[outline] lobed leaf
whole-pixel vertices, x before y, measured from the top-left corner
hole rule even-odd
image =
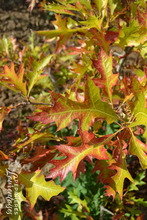
[[[112,196],[114,199],[117,192],[122,200],[123,194],[123,187],[125,178],[129,179],[131,182],[135,182],[134,181],[129,172],[127,168],[126,161],[125,157],[123,155],[122,159],[120,155],[120,160],[116,163],[113,164],[108,168],[114,171],[115,169],[116,173],[116,174],[110,177],[107,181],[108,181],[107,184],[109,185],[105,186],[106,190],[106,196]],[[122,154],[124,154],[123,152]]]
[[[88,27],[76,27],[78,23],[72,20],[73,19],[63,18],[59,15],[55,15],[56,19],[53,23],[56,29],[55,30],[43,31],[38,31],[36,32],[40,35],[46,36],[47,40],[49,38],[59,37],[60,38],[57,44],[57,48],[55,49],[59,50],[59,49],[73,34],[78,32],[80,33],[84,33],[87,28]],[[69,27],[69,20],[72,21],[73,24],[74,22],[74,26],[72,23],[72,27]]]
[[[39,80],[47,76],[45,75],[41,75],[42,71],[43,73],[43,68],[48,65],[51,59],[54,55],[49,55],[45,57],[44,57],[38,61],[33,61],[32,64],[33,71],[29,73],[28,74],[27,76],[29,80],[28,93],[29,95],[30,93],[30,92],[32,89],[35,83]]]
[[[55,157],[56,152],[53,153],[52,150],[48,149],[44,149],[44,147],[42,146],[37,146],[33,149],[35,150],[34,155],[28,158],[23,160],[23,164],[31,163],[34,166],[31,169],[31,171],[36,171],[34,170],[40,169],[52,159],[53,159],[54,155]]]
[[[93,80],[97,86],[104,89],[110,100],[112,103],[112,87],[117,84],[116,83],[118,79],[118,74],[113,74],[112,69],[112,56],[111,54],[108,56],[105,51],[101,50],[98,55],[98,60],[92,60],[93,62],[94,67],[97,69],[101,76],[101,78],[96,78]]]
[[[143,169],[147,169],[147,145],[142,142],[134,136],[132,132],[131,131],[132,135],[130,143],[129,150],[130,154],[135,155],[139,158],[139,161]]]
[[[86,208],[87,211],[90,212],[90,210],[88,206],[87,207],[87,202],[84,198],[84,200],[81,200],[77,195],[75,190],[74,193],[73,193],[69,191],[68,194],[69,195],[68,198],[72,200],[71,201],[70,204],[74,204],[77,203],[78,204],[78,208],[77,209],[79,212],[82,211],[83,207]]]
[[[44,10],[48,10],[56,13],[69,15],[73,15],[75,14],[71,11],[74,10],[75,10],[75,6],[71,5],[72,4],[60,5],[62,4],[58,5],[55,3],[50,4],[52,3],[46,5],[42,4],[42,8],[43,6]]]
[[[24,146],[28,146],[30,144],[35,143],[42,140],[43,141],[47,140],[45,139],[49,140],[53,140],[54,138],[54,136],[48,132],[43,132],[45,133],[40,132],[36,132],[30,135],[30,138],[27,138],[29,139],[23,142],[20,141],[20,143],[18,142],[17,141],[14,145],[13,143],[13,147],[15,147],[19,149],[23,148]]]
[[[41,175],[39,170],[38,170],[34,173],[28,173],[24,171],[19,174],[19,179],[18,177],[19,182],[23,184],[25,186],[26,190],[26,197],[29,202],[30,202],[31,208],[31,210],[34,206],[37,200],[38,196],[42,196],[45,200],[50,200],[51,197],[57,195],[65,189],[66,188],[57,185],[52,181],[46,182],[43,175],[42,174]]]
[[[90,145],[82,144],[81,146],[77,147],[73,147],[66,145],[56,145],[55,148],[56,148],[65,155],[66,155],[66,158],[61,160],[52,160],[49,162],[55,166],[52,170],[51,168],[51,173],[46,177],[49,178],[55,178],[58,176],[59,176],[61,181],[66,177],[69,171],[72,171],[74,179],[76,178],[76,174],[79,163],[88,155],[90,155],[98,159],[108,159],[108,154],[107,156],[106,150],[103,146],[99,146],[95,147],[94,145]]]
[[[139,10],[137,10],[137,15],[139,23],[145,27],[147,27],[147,12],[145,12],[147,11],[143,12]],[[146,9],[147,9],[147,8],[146,7]]]
[[[147,40],[147,36],[146,35],[147,29],[143,27],[140,25],[139,24],[137,20],[133,19],[129,24],[129,26],[126,26],[126,24],[123,24],[122,29],[120,31],[119,37],[116,42],[117,43],[119,43],[119,46],[123,47],[130,46],[138,46],[142,43],[143,43]]]
[[[88,78],[85,83],[85,97],[84,102],[81,103],[73,101],[64,97],[61,95],[54,92],[51,92],[52,98],[54,103],[54,107],[44,107],[40,108],[41,112],[37,113],[36,112],[34,116],[29,116],[29,118],[35,121],[38,121],[44,124],[47,124],[52,122],[56,122],[58,129],[59,130],[66,127],[69,123],[75,119],[79,119],[79,125],[82,132],[88,130],[90,126],[94,123],[94,119],[97,118],[101,118],[105,119],[109,123],[111,123],[117,120],[117,115],[109,105],[108,103],[104,102],[100,99],[99,88],[94,85],[93,81]]]
[[[138,95],[137,93],[138,101],[137,99],[136,104],[132,112],[134,116],[134,119],[135,121],[131,123],[130,124],[128,127],[133,127],[139,125],[145,125],[147,129],[147,112],[146,103],[146,102],[144,93],[139,93]],[[144,138],[145,136],[146,138],[147,132],[147,130],[146,128],[144,135],[143,133]]]
[[[16,92],[20,92],[19,91],[25,96],[27,95],[26,84],[26,82],[23,82],[24,78],[24,68],[22,63],[19,68],[17,75],[14,69],[14,63],[11,63],[10,69],[8,66],[4,66],[4,72],[0,74],[0,84],[1,84],[10,89]]]
[[[112,176],[116,173],[115,170],[109,169],[109,165],[111,164],[108,164],[112,161],[107,160],[109,161],[103,160],[97,160],[94,167],[93,172],[93,173],[98,170],[100,171],[100,174],[99,174],[97,179],[101,181],[105,184],[105,183],[107,184],[111,177]]]

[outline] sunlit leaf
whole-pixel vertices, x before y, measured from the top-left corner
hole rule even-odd
[[[105,102],[101,100],[98,87],[95,86],[92,80],[88,79],[85,84],[85,98],[84,102],[80,103],[73,101],[70,100],[66,98],[59,94],[54,93],[56,92],[51,92],[52,98],[53,98],[54,106],[52,107],[45,107],[41,108],[41,112],[37,113],[33,116],[29,116],[29,118],[35,121],[39,121],[43,123],[43,124],[47,124],[51,122],[56,122],[58,129],[59,130],[65,127],[72,121],[77,118],[79,119],[79,123],[82,130],[83,131],[88,130],[89,126],[90,126],[94,123],[94,119],[97,118],[101,118],[106,119],[108,123],[111,123],[117,120],[117,116],[111,107]]]
[[[130,123],[129,127],[133,127],[139,125],[145,125],[147,129],[147,126],[147,111],[145,98],[144,93],[141,93],[137,95],[138,97],[138,101],[137,99],[136,104],[134,108],[132,113],[134,114],[134,119],[135,121],[131,123]],[[147,133],[147,130],[146,128],[144,135],[142,136],[146,137]]]
[[[4,66],[4,72],[0,74],[0,84],[1,84],[10,89],[16,92],[22,92],[22,93],[25,97],[27,93],[26,86],[26,82],[22,82],[24,81],[24,69],[23,64],[21,64],[17,73],[15,72],[14,67],[14,63],[11,63],[10,69],[8,66]]]
[[[130,154],[135,155],[139,158],[140,163],[143,169],[147,169],[147,145],[142,142],[138,139],[132,134],[131,140],[130,144],[129,149]]]
[[[28,92],[29,94],[32,89],[35,83],[39,80],[47,76],[45,75],[41,75],[42,71],[43,73],[43,68],[48,65],[50,61],[53,56],[54,55],[49,55],[45,57],[44,57],[38,61],[32,60],[32,65],[33,71],[29,73],[28,74],[27,76],[29,80],[29,86],[28,90],[29,90]]]
[[[123,187],[125,178],[129,179],[131,182],[135,182],[134,181],[129,172],[127,168],[126,160],[124,156],[124,155],[123,151],[121,155],[120,153],[120,158],[118,162],[113,164],[109,167],[108,168],[116,171],[116,174],[107,179],[107,184],[109,184],[105,186],[106,190],[106,196],[113,196],[111,197],[115,198],[117,192],[122,200],[123,194]]]
[[[109,56],[105,53],[102,49],[98,55],[98,60],[93,60],[93,64],[96,69],[97,69],[101,76],[101,78],[96,78],[93,80],[97,86],[104,89],[110,100],[112,103],[112,88],[116,83],[118,79],[118,74],[113,74],[112,71],[112,55],[109,55]]]
[[[91,155],[98,159],[108,159],[108,154],[107,156],[106,151],[103,146],[100,146],[96,147],[93,145],[88,145],[84,144],[79,147],[73,147],[66,145],[62,145],[58,146],[58,145],[55,146],[58,150],[66,155],[66,158],[61,160],[53,160],[49,162],[55,166],[55,168],[51,169],[51,174],[46,177],[53,178],[57,178],[55,177],[60,176],[61,181],[65,178],[69,171],[72,171],[74,179],[76,176],[76,174],[78,166],[81,160],[83,160],[87,155]]]
[[[17,141],[13,146],[19,149],[23,148],[24,146],[28,146],[31,142],[32,144],[38,142],[38,141],[42,141],[42,142],[46,140],[53,140],[54,138],[55,137],[48,132],[43,132],[45,133],[39,132],[38,132],[31,134],[29,139],[29,136],[28,139],[25,141],[21,142],[21,139],[19,144],[19,139],[17,144]]]
[[[26,197],[29,202],[30,202],[31,208],[33,208],[37,200],[38,196],[42,196],[45,200],[50,200],[52,196],[56,196],[57,195],[65,189],[66,188],[57,185],[52,181],[46,182],[43,175],[42,174],[41,175],[39,170],[38,169],[35,173],[31,173],[23,172],[20,174],[19,175],[19,179],[18,179],[20,183],[23,183],[26,189]]]

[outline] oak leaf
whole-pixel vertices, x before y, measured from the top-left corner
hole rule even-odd
[[[0,78],[0,84],[1,84],[10,89],[16,92],[20,91],[25,97],[27,94],[26,86],[26,82],[22,82],[24,81],[24,68],[22,63],[19,68],[18,73],[15,72],[14,67],[14,63],[11,63],[10,69],[8,66],[4,66],[4,71],[5,72],[1,73]]]
[[[111,197],[115,198],[117,192],[122,200],[123,194],[123,187],[125,178],[129,179],[131,182],[135,182],[134,181],[129,172],[127,169],[126,160],[124,156],[123,156],[119,162],[115,163],[114,162],[111,166],[107,167],[112,170],[115,170],[116,172],[117,173],[113,175],[113,176],[108,179],[109,181],[106,183],[109,184],[105,186],[106,190],[106,196],[113,196]]]
[[[29,116],[29,118],[35,121],[41,122],[43,124],[47,124],[53,122],[57,123],[58,130],[59,130],[66,127],[69,123],[75,119],[79,119],[79,125],[82,132],[88,130],[90,126],[92,126],[95,118],[102,118],[106,120],[108,124],[113,122],[117,120],[118,117],[108,103],[104,102],[101,100],[99,90],[97,86],[95,86],[94,82],[88,78],[86,81],[85,86],[85,97],[84,102],[81,103],[68,99],[62,95],[54,92],[51,92],[52,100],[53,98],[54,106],[52,107],[44,107],[40,108],[41,112],[35,113],[35,115],[33,116]]]
[[[51,171],[50,175],[46,177],[52,178],[56,178],[54,177],[60,176],[61,181],[65,178],[69,171],[72,171],[74,179],[78,176],[79,172],[84,172],[85,168],[83,161],[84,160],[88,160],[91,164],[93,156],[94,157],[100,160],[102,160],[109,159],[109,155],[107,151],[104,147],[103,145],[110,141],[116,134],[105,135],[101,137],[97,138],[96,138],[92,132],[90,133],[85,131],[83,136],[75,137],[69,137],[67,138],[68,142],[67,145],[61,145],[53,146],[61,152],[63,156],[67,157],[61,160],[57,158],[50,161],[50,163],[54,165],[55,166]],[[85,136],[84,138],[82,137]]]
[[[31,143],[31,145],[35,143],[35,144],[39,142],[43,143],[45,141],[51,140],[55,139],[53,135],[52,134],[48,132],[43,132],[45,133],[41,132],[35,132],[30,135],[28,135],[28,139],[26,141],[20,140],[18,140],[14,145],[13,143],[13,147],[16,147],[17,149],[21,149],[26,146],[29,146]]]
[[[126,160],[126,156],[127,152],[124,145],[121,141],[121,138],[120,140],[118,139],[115,143],[115,155],[117,155],[117,159],[113,154],[112,160],[111,158],[107,161],[109,165],[108,168],[109,169],[114,172],[117,172],[109,178],[105,179],[107,181],[103,182],[107,185],[105,186],[106,190],[106,196],[112,196],[114,199],[116,195],[117,192],[122,200],[123,194],[123,189],[124,181],[126,178],[130,180],[130,181],[134,183],[134,181],[129,172],[127,168]],[[114,160],[113,158],[114,156]],[[111,174],[110,172],[109,174]],[[121,137],[121,134],[120,135]]]
[[[39,81],[39,80],[44,78],[48,76],[45,74],[41,75],[42,71],[43,73],[43,68],[48,65],[51,60],[51,58],[55,55],[50,55],[50,54],[46,56],[41,58],[39,61],[34,60],[33,59],[31,63],[33,71],[29,72],[27,75],[27,76],[29,80],[28,93],[30,93],[30,92],[37,81]]]
[[[30,173],[23,171],[19,174],[18,181],[23,184],[24,184],[26,191],[26,198],[30,203],[31,209],[33,208],[37,200],[38,196],[42,196],[45,200],[50,200],[51,197],[57,195],[65,189],[65,188],[55,184],[53,181],[46,182],[43,175],[42,174],[41,175],[39,170],[38,170],[34,173]]]
[[[147,128],[147,110],[146,105],[146,101],[144,93],[140,93],[138,94],[137,95],[137,100],[135,104],[135,106],[132,111],[132,113],[134,117],[134,121],[131,123],[130,124],[128,127],[134,127],[138,125],[145,125],[146,127]],[[146,139],[147,133],[147,129],[146,130],[143,135]]]
[[[112,69],[112,56],[111,54],[108,56],[105,51],[101,50],[98,55],[98,60],[92,60],[93,62],[94,67],[97,69],[101,76],[101,78],[96,78],[93,80],[97,86],[104,89],[110,100],[112,103],[112,87],[117,84],[116,83],[118,79],[118,74],[113,74]]]
[[[105,184],[106,182],[107,184],[111,176],[113,176],[115,173],[115,171],[108,168],[110,164],[108,163],[111,161],[101,160],[97,160],[94,167],[93,172],[93,173],[98,170],[100,171],[100,175],[99,173],[97,180],[99,180],[103,182]]]
[[[56,21],[53,22],[53,23],[56,28],[55,30],[48,30],[42,31],[38,31],[36,32],[40,35],[46,36],[47,40],[49,38],[53,38],[57,37],[61,38],[58,41],[57,46],[57,50],[59,50],[62,45],[75,33],[79,32],[82,33],[86,31],[84,30],[88,28],[86,27],[76,27],[78,23],[73,20],[66,17],[64,18],[61,17],[61,15],[57,15],[56,13],[55,18],[56,16]],[[72,29],[68,27],[71,26],[69,23],[72,23]]]
[[[37,146],[33,149],[35,150],[34,155],[26,159],[23,159],[23,162],[21,163],[25,164],[30,163],[34,166],[31,169],[31,171],[34,171],[41,168],[46,164],[50,161],[49,160],[53,159],[54,155],[55,157],[56,152],[53,153],[52,150],[48,149],[44,149],[44,147],[42,146]]]
[[[134,136],[132,132],[131,131],[132,135],[131,140],[130,139],[129,153],[133,155],[136,155],[139,159],[141,165],[143,169],[147,169],[147,145],[142,142]]]

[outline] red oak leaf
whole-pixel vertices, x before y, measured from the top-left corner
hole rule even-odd
[[[96,158],[100,160],[103,159],[108,159],[108,154],[107,156],[106,149],[102,146],[93,147],[95,146],[93,145],[82,144],[80,147],[73,147],[65,145],[59,145],[55,146],[58,150],[66,155],[66,158],[61,160],[53,160],[49,162],[55,166],[52,170],[51,168],[51,173],[45,178],[55,178],[58,176],[59,176],[61,181],[66,177],[69,171],[72,171],[74,179],[75,179],[78,166],[81,160],[82,161],[87,155],[91,155]]]
[[[105,37],[106,41],[110,41],[110,43],[114,42],[117,38],[119,36],[119,32],[110,31],[106,31],[106,33]]]
[[[47,124],[53,122],[57,123],[58,130],[64,128],[69,125],[69,123],[75,119],[79,119],[79,128],[80,128],[82,132],[88,130],[90,126],[92,126],[94,122],[95,118],[102,118],[108,121],[107,122],[107,123],[111,123],[117,120],[117,116],[115,112],[113,110],[108,103],[102,101],[100,97],[99,89],[98,88],[93,82],[93,81],[88,78],[87,79],[85,85],[85,98],[83,103],[79,102],[73,101],[61,95],[54,92],[51,92],[52,100],[53,98],[54,106],[52,107],[44,107],[40,108],[41,112],[35,113],[35,115],[33,116],[29,116],[29,118],[35,121],[41,122],[43,124]]]
[[[14,67],[14,63],[11,63],[10,69],[8,66],[4,66],[4,71],[5,72],[1,73],[1,79],[0,77],[1,82],[0,83],[6,87],[16,92],[20,91],[25,97],[27,93],[26,86],[26,82],[22,82],[24,81],[24,69],[23,64],[21,64],[17,73],[15,71]]]
[[[31,169],[31,171],[35,171],[41,168],[47,163],[49,162],[49,160],[53,159],[53,158],[55,155],[56,154],[51,152],[53,151],[49,149],[44,149],[44,147],[42,146],[39,146],[35,147],[35,152],[33,156],[28,158],[29,159],[23,159],[22,165],[23,164],[30,163],[34,166]]]
[[[96,161],[94,169],[93,168],[93,173],[98,170],[100,170],[100,174],[98,176],[97,180],[99,180],[103,182],[105,185],[105,183],[107,184],[111,176],[112,176],[116,173],[115,171],[108,168],[110,164],[109,165],[108,161],[103,160],[100,160]]]
[[[123,187],[125,178],[129,179],[131,182],[135,182],[134,181],[129,172],[127,168],[125,154],[120,145],[120,153],[119,158],[116,163],[112,163],[112,165],[111,165],[107,168],[113,170],[111,171],[116,171],[116,173],[114,175],[107,179],[107,184],[109,184],[105,186],[106,190],[106,196],[112,196],[114,199],[117,192],[122,200],[123,194]]]
[[[118,74],[113,74],[112,69],[112,56],[111,54],[108,56],[105,51],[101,50],[98,55],[98,60],[92,60],[94,67],[97,69],[101,76],[101,79],[97,78],[93,80],[96,85],[101,88],[104,88],[105,93],[107,94],[111,102],[112,102],[112,87],[117,84],[116,83],[118,79]]]
[[[145,27],[147,27],[147,12],[143,12],[138,10],[137,13],[139,23]],[[147,9],[146,8],[146,10],[147,10]]]

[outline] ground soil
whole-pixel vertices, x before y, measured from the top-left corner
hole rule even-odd
[[[31,30],[35,31],[40,30],[44,30],[51,29],[52,25],[50,19],[51,17],[47,11],[41,11],[39,7],[39,4],[36,4],[35,8],[34,8],[31,13],[27,6],[30,4],[25,1],[27,0],[10,0],[4,1],[6,0],[0,0],[1,4],[0,13],[0,37],[4,36],[14,36],[19,42],[19,40],[24,41],[28,41],[28,38],[31,32]],[[42,38],[37,37],[36,41],[38,41]]]

